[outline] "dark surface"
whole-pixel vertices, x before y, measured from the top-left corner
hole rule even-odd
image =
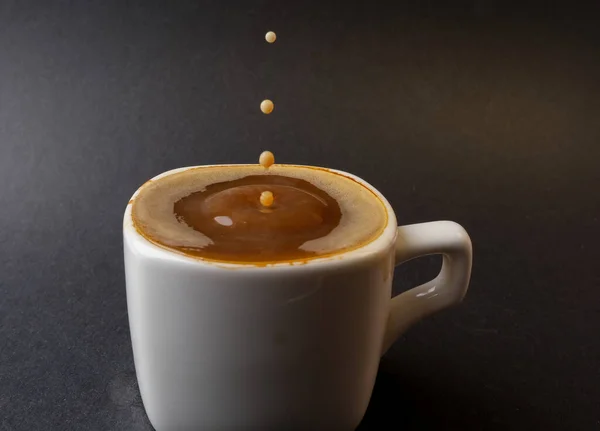
[[[372,400],[361,429],[519,429],[594,430],[600,428],[600,280],[598,244],[600,240],[600,35],[597,11],[500,7],[498,2],[461,2],[461,7],[412,6],[288,5],[284,2],[174,2],[134,4],[130,2],[4,2],[0,4],[0,422],[2,430],[150,430],[135,381],[125,301],[121,233],[122,213],[131,194],[145,180],[165,170],[190,164],[254,162],[262,149],[273,149],[279,162],[320,165],[350,171],[369,181],[389,198],[402,224],[448,218],[462,223],[472,236],[475,257],[471,288],[462,305],[419,323],[385,355]],[[440,260],[430,257],[398,268],[394,290],[400,291],[434,276]],[[275,113],[266,117],[257,109],[264,97],[275,101]],[[279,34],[273,46],[262,39],[269,28]]]

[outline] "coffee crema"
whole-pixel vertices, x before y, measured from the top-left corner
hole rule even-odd
[[[387,222],[387,213],[381,200],[369,189],[349,177],[321,168],[290,165],[273,165],[268,169],[255,165],[224,165],[190,168],[149,182],[142,186],[132,203],[132,217],[134,225],[140,234],[153,243],[192,257],[221,262],[259,264],[302,261],[348,251],[367,244],[379,236]],[[266,206],[263,195],[270,191],[272,201]]]

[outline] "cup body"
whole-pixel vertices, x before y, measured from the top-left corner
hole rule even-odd
[[[389,311],[395,252],[396,218],[387,201],[369,185],[355,176],[342,173],[364,184],[379,196],[388,213],[388,223],[379,238],[361,248],[329,257],[293,264],[289,263],[259,266],[210,262],[182,255],[151,243],[138,233],[131,220],[131,202],[127,207],[124,219],[124,251],[129,322],[137,377],[145,409],[152,424],[159,431],[192,430],[353,430],[358,426],[368,405],[378,368]]]

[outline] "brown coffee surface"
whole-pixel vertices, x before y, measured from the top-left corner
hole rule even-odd
[[[298,261],[341,252],[364,245],[377,237],[386,225],[387,217],[383,204],[373,192],[352,179],[330,171],[314,168],[285,165],[275,165],[268,170],[252,165],[235,165],[193,168],[160,178],[144,185],[133,200],[132,217],[137,230],[153,243],[193,257],[210,260],[235,263],[269,263]],[[268,206],[262,205],[260,195],[266,191],[273,193],[273,203]]]

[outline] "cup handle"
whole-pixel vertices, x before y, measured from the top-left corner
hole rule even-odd
[[[448,221],[438,221],[398,227],[395,256],[395,266],[417,257],[434,254],[443,254],[443,261],[441,269],[437,277],[427,283],[420,285],[392,298],[389,316],[385,333],[382,354],[386,352],[402,333],[414,323],[426,316],[461,302],[468,288],[472,264],[472,244],[469,236],[462,226],[456,223]]]

